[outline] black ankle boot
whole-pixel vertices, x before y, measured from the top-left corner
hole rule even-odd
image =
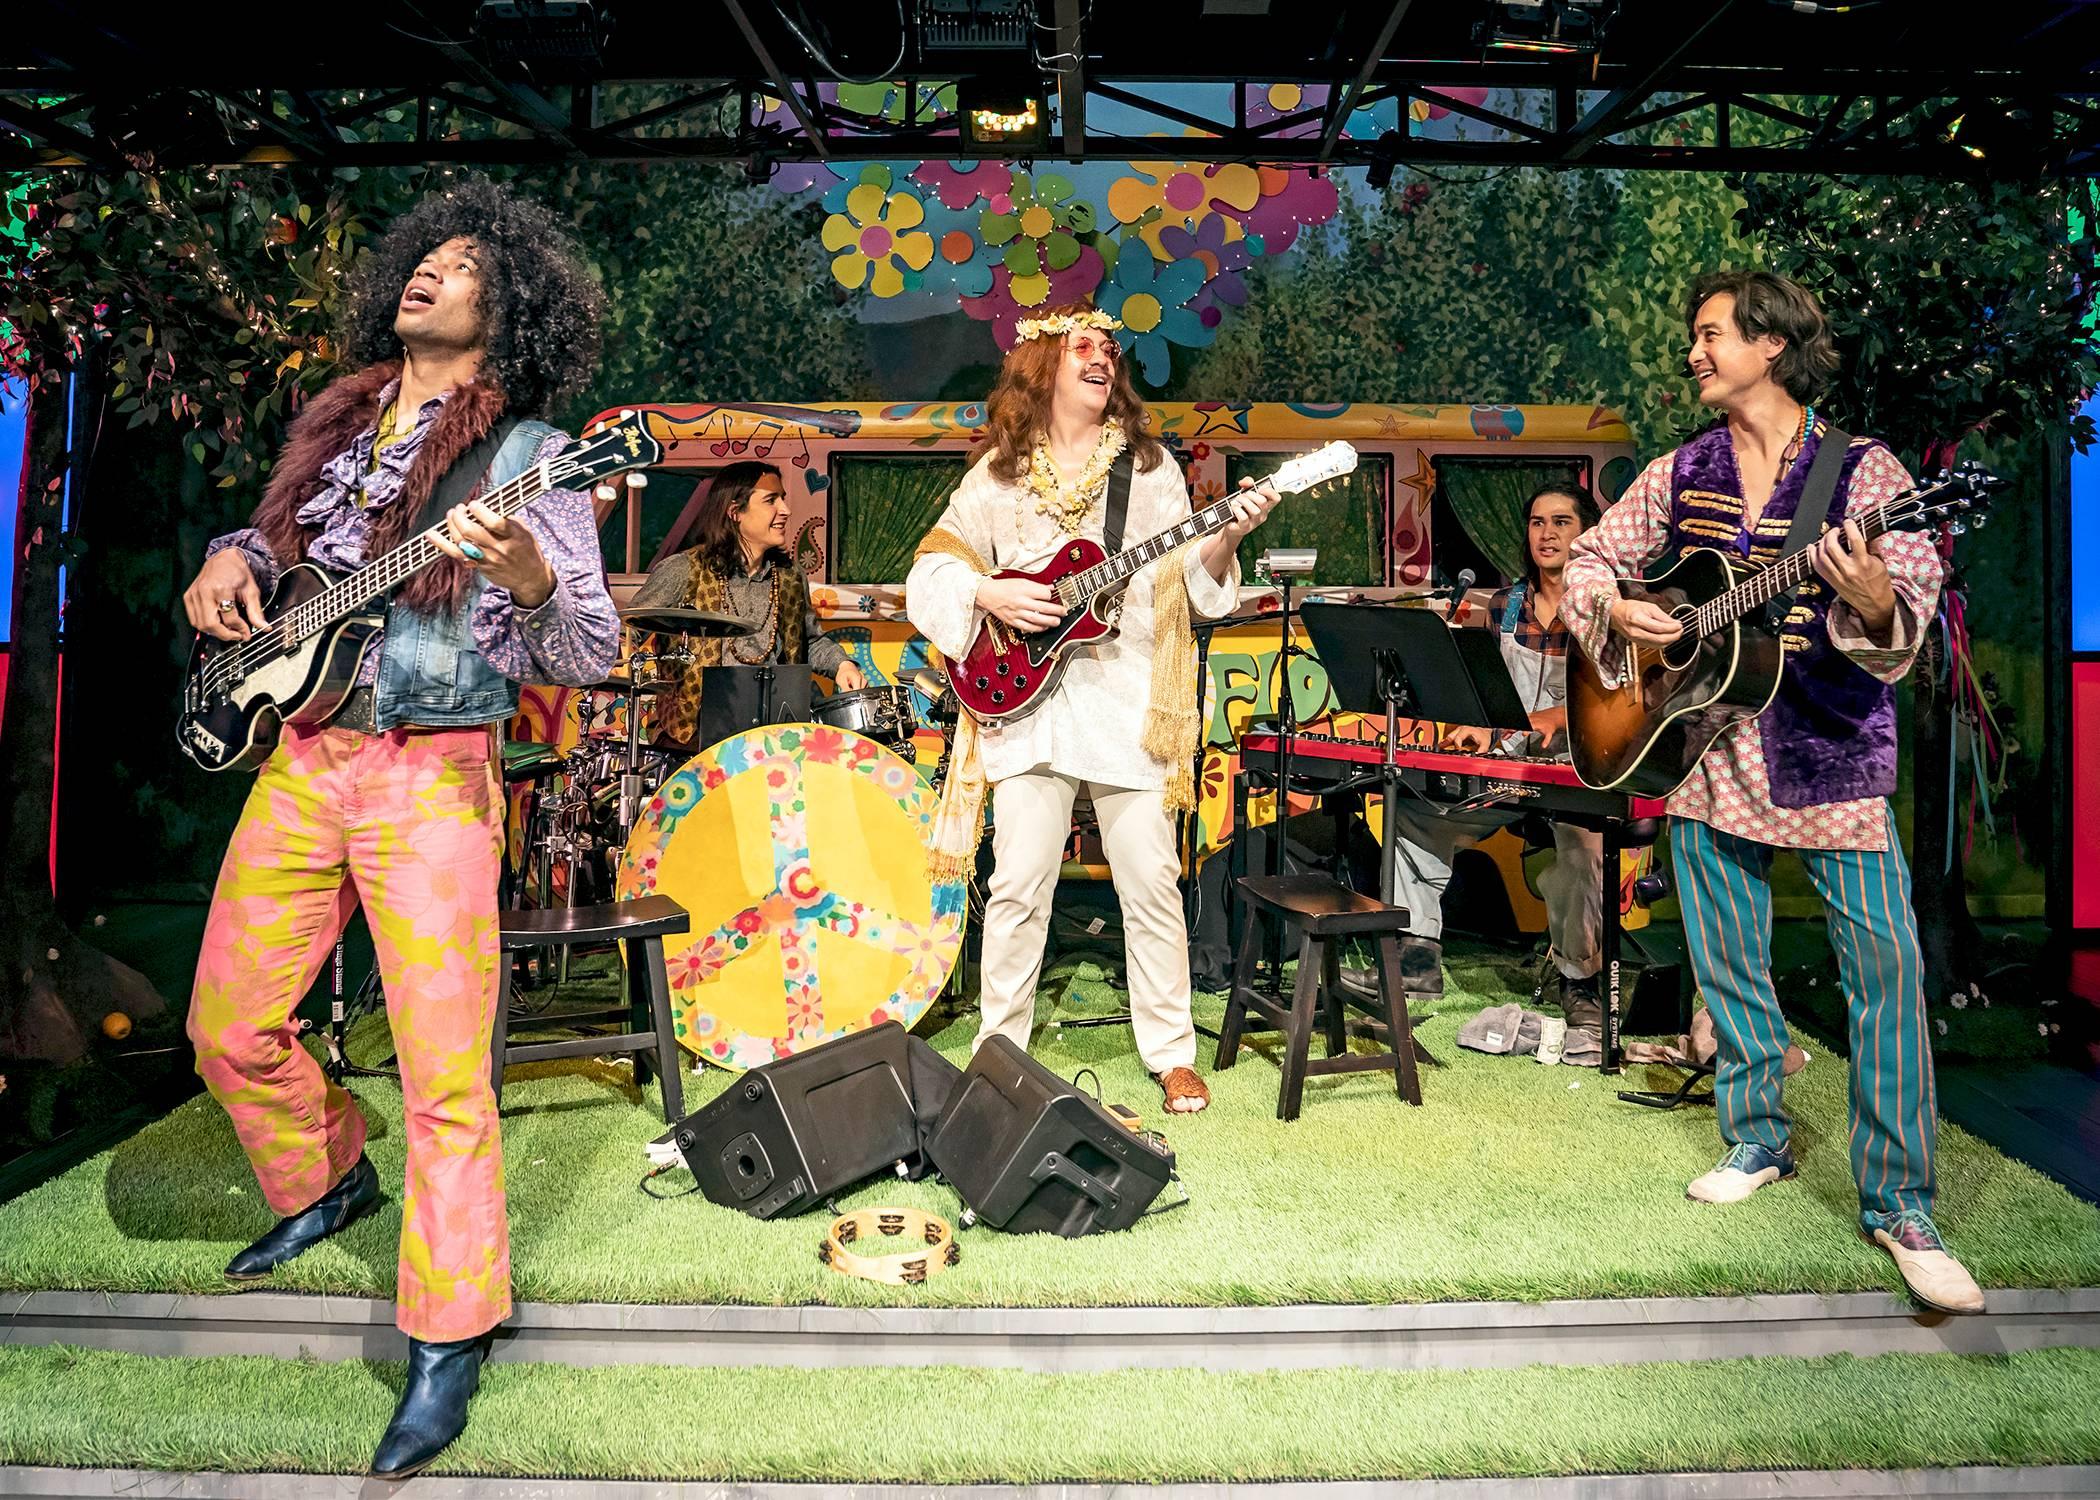
[[[404,1479],[422,1470],[457,1438],[466,1425],[468,1404],[477,1389],[482,1365],[494,1337],[493,1331],[472,1338],[449,1342],[427,1342],[411,1338],[405,1390],[371,1463],[372,1478]]]
[[[232,1259],[223,1274],[232,1281],[259,1280],[277,1267],[369,1212],[382,1201],[377,1175],[364,1154],[334,1187],[303,1212],[280,1220],[277,1226]]]

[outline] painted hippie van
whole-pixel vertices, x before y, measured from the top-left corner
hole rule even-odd
[[[1384,600],[1424,594],[1469,567],[1476,575],[1475,605],[1521,566],[1523,500],[1542,482],[1578,478],[1608,504],[1634,477],[1635,455],[1626,425],[1606,407],[1576,406],[1196,402],[1151,404],[1153,425],[1185,472],[1199,505],[1301,452],[1341,438],[1359,450],[1358,469],[1320,492],[1290,497],[1243,546],[1242,621],[1214,631],[1208,653],[1207,730],[1195,856],[1199,860],[1230,836],[1236,736],[1248,721],[1275,714],[1279,690],[1279,594],[1258,575],[1258,556],[1268,548],[1315,547],[1316,571],[1294,589],[1294,600]],[[904,618],[902,585],[916,548],[972,461],[986,411],[981,403],[842,403],[822,407],[750,403],[648,403],[638,406],[668,451],[644,486],[624,485],[598,504],[603,551],[615,598],[624,601],[655,563],[685,547],[711,474],[728,463],[757,458],[779,466],[792,506],[793,556],[810,578],[816,607],[875,684],[903,681],[927,661],[926,647]],[[1347,732],[1316,658],[1294,656],[1288,687],[1301,726]],[[536,688],[523,709],[528,737],[574,741],[561,692]],[[1519,926],[1536,931],[1544,915],[1519,872],[1507,882]],[[929,773],[940,745],[930,732],[919,741],[919,765]],[[1255,805],[1249,817],[1264,821],[1274,809]]]

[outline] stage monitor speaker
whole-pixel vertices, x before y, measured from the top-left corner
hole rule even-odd
[[[749,1072],[675,1128],[670,1136],[708,1200],[765,1220],[802,1213],[866,1179],[902,1168],[917,1176],[926,1133],[916,1098],[936,1095],[961,1073],[893,1021],[867,1030],[849,1034]]]
[[[927,1147],[932,1164],[960,1195],[977,1221],[1015,1233],[1046,1232],[1068,1237],[1131,1227],[1172,1177],[1175,1157],[1166,1147],[1119,1124],[1096,1101],[1078,1091],[1003,1037],[993,1036],[979,1048]]]

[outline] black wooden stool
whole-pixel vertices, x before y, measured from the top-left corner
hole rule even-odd
[[[499,1105],[506,1067],[511,1063],[622,1052],[632,1054],[636,1085],[647,1085],[653,1053],[666,1123],[674,1123],[684,1115],[678,1051],[673,1028],[662,936],[690,931],[689,913],[675,901],[662,895],[574,908],[552,908],[501,912],[502,981],[492,1044],[492,1074]],[[522,950],[615,942],[624,944],[628,1004],[619,1008],[554,1013],[544,1020],[563,1026],[620,1020],[629,1030],[559,1041],[509,1045],[512,954]]]
[[[1215,1063],[1218,1072],[1234,1066],[1244,1030],[1278,1030],[1285,1040],[1277,1118],[1287,1121],[1299,1117],[1306,1076],[1384,1069],[1394,1070],[1398,1095],[1412,1106],[1422,1103],[1416,1059],[1432,1060],[1415,1040],[1400,975],[1399,940],[1408,923],[1408,912],[1359,894],[1322,875],[1243,876],[1237,884],[1252,917],[1243,931]],[[1289,1002],[1254,983],[1266,922],[1298,921],[1302,934],[1295,989]],[[1334,940],[1352,936],[1371,937],[1377,944],[1378,1005],[1350,997],[1339,983],[1339,954]],[[1345,1048],[1351,1035],[1385,1040],[1390,1050],[1379,1054],[1349,1054]],[[1313,1061],[1308,1053],[1316,1013],[1324,1013],[1327,1056]],[[1375,1016],[1382,1008],[1384,1020],[1360,1021],[1347,1014],[1351,1007]],[[1247,1013],[1251,1008],[1270,1024],[1247,1027]]]

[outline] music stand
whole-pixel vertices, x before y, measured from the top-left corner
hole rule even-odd
[[[1327,673],[1339,710],[1368,715],[1384,713],[1386,733],[1383,759],[1375,778],[1383,784],[1384,817],[1381,842],[1380,899],[1391,905],[1395,887],[1400,774],[1396,763],[1398,719],[1403,716],[1511,731],[1528,731],[1531,721],[1501,655],[1496,632],[1451,627],[1442,616],[1425,609],[1365,604],[1308,603],[1299,610],[1317,657]]]

